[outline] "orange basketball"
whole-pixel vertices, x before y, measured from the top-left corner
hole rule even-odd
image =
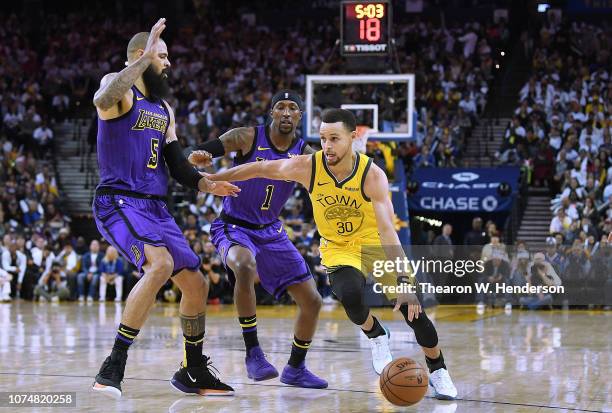
[[[395,405],[402,406],[409,406],[418,403],[426,394],[428,386],[428,374],[421,364],[409,358],[403,357],[394,360],[385,367],[380,376],[380,388],[383,394],[388,401]]]

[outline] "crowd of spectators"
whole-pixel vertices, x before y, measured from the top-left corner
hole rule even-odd
[[[401,73],[414,73],[416,77],[415,107],[418,113],[416,140],[414,144],[401,145],[400,154],[409,167],[452,167],[464,165],[460,157],[486,103],[487,95],[496,71],[497,57],[507,44],[509,37],[509,32],[503,19],[497,23],[489,22],[485,24],[473,22],[446,28],[431,23],[419,22],[404,25],[399,29],[401,33],[398,40],[400,45],[399,58]]]
[[[517,240],[514,246],[506,246],[501,240],[495,224],[489,221],[484,227],[481,219],[477,217],[472,221],[472,229],[465,234],[462,242],[453,243],[453,227],[449,224],[443,225],[441,234],[434,238],[431,244],[431,250],[418,250],[425,256],[441,260],[469,258],[473,261],[483,260],[483,271],[476,271],[470,275],[468,281],[457,279],[452,280],[453,273],[427,274],[422,281],[432,282],[437,285],[461,285],[474,282],[489,285],[489,292],[475,291],[474,297],[477,304],[477,311],[483,313],[486,307],[504,307],[506,312],[511,312],[513,306],[535,309],[558,307],[576,307],[589,308],[602,307],[608,311],[612,302],[612,239],[603,238],[586,253],[581,246],[563,245],[561,233],[549,238],[544,248],[527,245],[524,241]],[[564,292],[556,294],[541,292],[514,293],[507,290],[498,292],[495,286],[503,284],[507,287],[539,286],[562,287]],[[448,297],[440,296],[440,300]]]
[[[520,92],[520,102],[507,129],[503,146],[499,154],[502,163],[523,166],[530,176],[531,185],[549,187],[553,198],[552,207],[554,217],[550,224],[550,242],[558,242],[561,246],[582,249],[587,262],[594,249],[612,230],[612,122],[611,105],[612,81],[610,77],[612,34],[609,25],[595,25],[582,22],[559,22],[552,19],[543,25],[538,34],[532,58],[532,74]]]

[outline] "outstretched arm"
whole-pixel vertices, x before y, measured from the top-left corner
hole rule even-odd
[[[202,144],[196,146],[196,150],[191,153],[188,158],[189,162],[199,168],[204,168],[210,166],[213,158],[219,157],[231,152],[238,152],[241,156],[249,151],[255,138],[255,129],[251,127],[238,127],[228,131],[216,139],[210,140]]]
[[[121,101],[126,101],[127,111],[131,105],[131,99],[132,93],[130,89],[135,82],[150,65],[153,57],[157,52],[161,32],[165,29],[165,19],[162,18],[152,27],[146,47],[142,56],[134,62],[118,73],[110,73],[103,77],[99,90],[95,93],[93,102],[102,116],[107,119],[118,116],[119,114],[108,113],[115,105]],[[126,111],[126,108],[120,111]]]
[[[209,175],[209,178],[214,181],[242,181],[255,178],[266,178],[276,180],[285,180],[297,182],[308,188],[311,177],[311,169],[312,155],[302,155],[287,159],[268,161],[261,161],[244,164],[224,171],[219,173]]]
[[[394,261],[398,258],[403,261],[406,257],[394,225],[394,210],[389,195],[389,187],[387,178],[384,172],[377,166],[372,164],[364,183],[364,193],[371,199],[376,217],[380,240],[388,260]],[[408,304],[408,318],[411,322],[414,317],[418,318],[421,308],[418,299],[415,294],[411,294],[404,293],[398,295],[394,311],[399,310],[400,306],[404,304]],[[398,282],[405,282],[414,284],[413,274],[400,274],[398,276]]]
[[[316,151],[309,145],[305,145],[303,152],[303,154],[310,155],[315,153]]]

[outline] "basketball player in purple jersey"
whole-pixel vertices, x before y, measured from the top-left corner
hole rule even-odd
[[[278,376],[278,371],[266,359],[257,339],[256,301],[253,281],[258,276],[264,289],[277,298],[287,291],[295,301],[299,310],[294,329],[294,337],[290,359],[281,376],[281,382],[299,387],[316,388],[326,388],[329,383],[310,372],[305,366],[305,358],[316,328],[321,302],[314,280],[304,260],[288,237],[278,217],[284,205],[294,190],[294,182],[263,179],[254,179],[237,185],[242,189],[238,197],[224,199],[222,215],[211,225],[211,237],[227,268],[235,277],[234,297],[246,347],[246,367],[248,377],[257,381],[270,379]],[[302,140],[296,137],[295,132],[302,115],[302,101],[297,93],[288,90],[279,92],[273,97],[270,115],[273,121],[268,125],[232,129],[217,139],[206,143],[190,155],[189,160],[200,167],[210,163],[209,154],[220,156],[230,152],[237,152],[233,165],[270,160],[285,159],[314,151]]]
[[[140,32],[130,40],[127,50],[127,67],[120,72],[105,75],[93,100],[98,112],[98,161],[100,169],[100,180],[93,203],[95,221],[101,234],[144,274],[128,296],[111,354],[107,357],[95,379],[93,389],[119,398],[129,348],[145,321],[159,289],[171,277],[181,290],[180,315],[184,338],[184,357],[182,365],[171,380],[172,386],[183,392],[204,395],[233,395],[233,389],[219,380],[209,369],[210,361],[202,352],[205,322],[205,305],[209,285],[199,270],[200,260],[190,248],[164,202],[168,180],[167,165],[171,175],[184,186],[222,196],[236,194],[240,189],[226,182],[214,185],[195,170],[186,160],[176,137],[173,111],[163,99],[168,95],[167,72],[169,65],[167,46],[159,36],[166,26],[163,17],[153,27],[150,33]]]

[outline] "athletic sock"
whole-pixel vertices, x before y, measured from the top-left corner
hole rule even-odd
[[[367,331],[364,329],[362,329],[368,338],[372,339],[386,334],[386,332],[376,317],[373,317],[374,322],[373,326],[371,330]]]
[[[120,352],[126,352],[129,348],[138,334],[139,330],[120,324],[117,330],[117,333],[113,348],[113,353]]]
[[[310,347],[312,340],[301,340],[294,336],[291,353],[288,363],[291,366],[295,368],[299,367],[300,365],[305,359],[307,352]]]
[[[200,365],[202,362],[202,352],[204,336],[204,331],[200,334],[195,336],[189,336],[183,335],[184,339],[184,352],[183,367],[191,367]]]
[[[246,317],[239,317],[238,320],[242,329],[242,332],[246,348],[247,354],[251,348],[259,346],[257,334],[257,320],[256,315]]]
[[[437,370],[442,368],[446,368],[446,365],[445,365],[443,356],[441,350],[440,353],[439,357],[435,359],[431,359],[426,356],[426,363],[429,369],[430,373],[432,373]]]

